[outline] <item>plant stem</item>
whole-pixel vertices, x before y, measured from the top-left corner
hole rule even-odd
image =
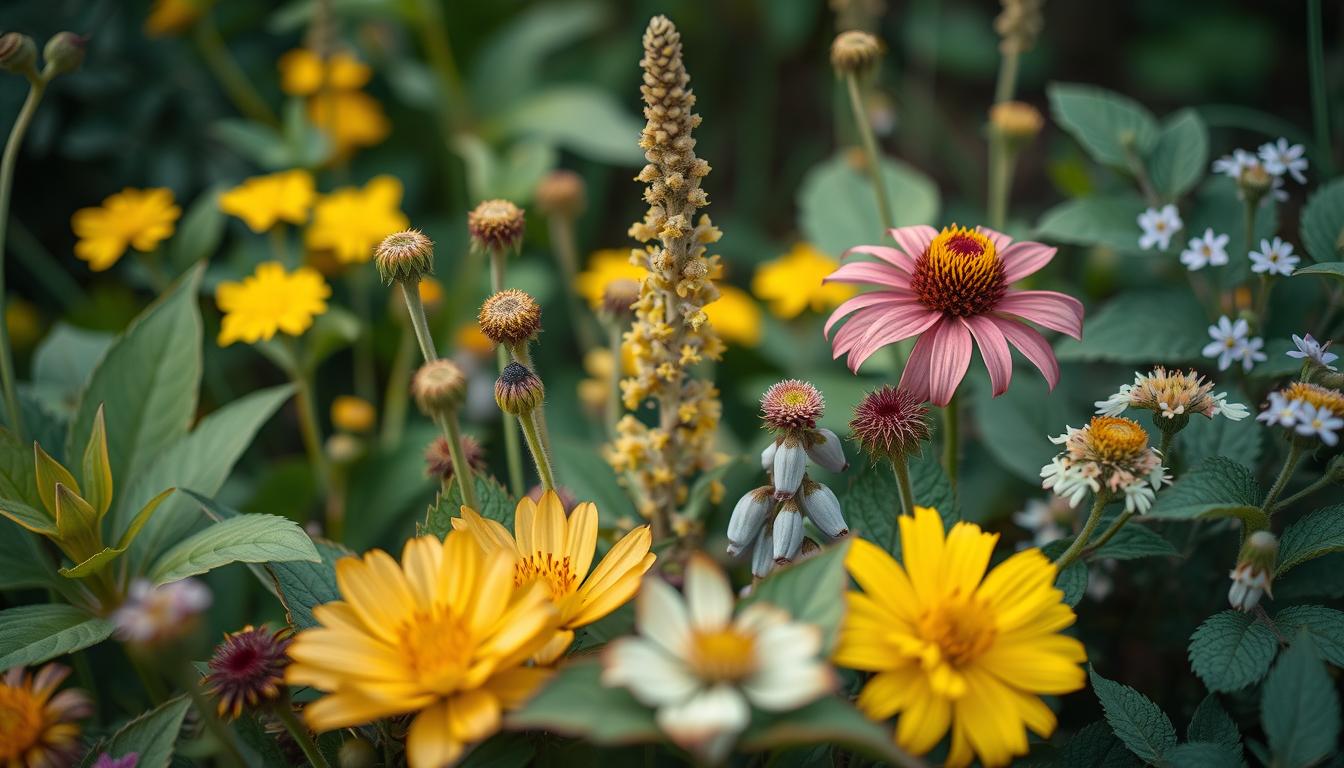
[[[312,738],[308,730],[299,720],[287,701],[281,703],[273,708],[273,712],[299,746],[313,768],[329,768],[327,761]]]
[[[1330,142],[1329,107],[1325,77],[1325,70],[1321,4],[1320,0],[1308,0],[1307,9],[1309,67],[1315,141],[1318,153],[1327,176],[1332,174],[1334,160]]]
[[[549,457],[539,430],[536,417],[538,408],[520,415],[518,419],[532,455],[537,469],[543,491],[555,490],[555,484]]]
[[[161,704],[168,700],[168,693],[161,679],[153,668],[147,665],[145,659],[133,647],[125,646],[125,651],[140,682],[151,702],[156,706]]]
[[[19,149],[45,91],[46,81],[40,77],[34,77],[29,79],[30,85],[28,93],[8,137],[0,164],[0,387],[2,387],[8,424],[20,441],[26,440],[17,394],[17,384],[6,318],[6,289],[4,279],[6,231],[8,222],[14,176]]]
[[[954,393],[953,397],[943,409],[943,464],[954,498],[957,493],[957,478],[959,451],[959,397]]]
[[[1095,496],[1094,503],[1082,530],[1069,547],[1054,563],[1061,572],[1081,556],[1091,535],[1099,525],[1103,510],[1109,500],[1109,495],[1103,492],[1098,492]]]
[[[856,73],[850,72],[845,75],[848,94],[857,130],[860,137],[867,161],[869,174],[873,187],[880,219],[884,232],[893,228],[889,200],[882,173],[881,158],[875,138],[864,107]]]
[[[1301,490],[1293,494],[1287,498],[1274,504],[1272,508],[1268,510],[1269,515],[1275,512],[1288,507],[1315,492],[1333,483],[1334,479],[1330,474],[1326,474]]]
[[[1171,468],[1170,449],[1175,433],[1174,431],[1162,430],[1162,436],[1158,450],[1158,452],[1162,458],[1163,463],[1167,468]]]
[[[241,754],[231,732],[218,717],[215,707],[209,702],[201,691],[195,671],[189,667],[183,669],[183,679],[182,684],[197,713],[206,729],[219,744],[223,759],[222,763],[239,768],[245,768],[246,763]]]
[[[1002,103],[1013,99],[1019,70],[1020,54],[1016,52],[1009,53],[1005,52],[1002,56],[997,78],[994,99],[994,103]]]
[[[274,258],[288,269],[297,266],[292,263],[287,241],[284,222],[277,222],[267,234]]]
[[[418,281],[408,280],[398,280],[401,290],[422,356],[426,363],[436,361],[438,357],[429,327],[426,313],[419,292]]]
[[[1143,195],[1149,205],[1155,207],[1162,201],[1152,184],[1145,165],[1135,150],[1132,140],[1122,141],[1122,145],[1128,168],[1138,184]]]
[[[597,347],[597,341],[594,336],[589,317],[574,287],[578,269],[577,247],[574,231],[573,220],[566,216],[558,215],[549,218],[548,222],[551,240],[565,282],[564,289],[576,341],[581,352],[585,353]]]
[[[368,281],[369,270],[353,269],[347,275],[347,284],[349,291],[351,304],[359,321],[359,332],[354,341],[353,356],[354,369],[353,376],[356,394],[369,401],[374,401],[376,388],[375,355],[373,345],[373,314]]]
[[[1134,513],[1128,510],[1124,510],[1102,534],[1095,542],[1086,547],[1086,552],[1089,553],[1097,551],[1114,537],[1125,524],[1133,517]]]
[[[500,411],[504,435],[510,490],[515,497],[521,497],[524,492],[521,446],[516,425],[519,420],[510,414]],[[504,251],[490,251],[491,285],[492,293],[498,293],[504,289],[505,260],[507,255]],[[509,351],[500,345],[497,349],[498,367],[501,373],[509,361]]]
[[[898,515],[913,515],[915,504],[908,469],[908,459],[903,456],[898,459],[893,459],[891,463],[898,484],[900,506]],[[894,553],[899,545],[899,525],[897,520],[893,520],[890,544],[888,551]]]
[[[1275,502],[1286,486],[1303,454],[1303,448],[1294,440],[1291,445],[1289,452],[1281,469],[1274,483],[1268,492],[1262,505],[1262,509],[1267,515],[1272,513],[1275,506]]]
[[[988,189],[987,199],[989,227],[1002,230],[1005,224],[1015,165],[1015,152],[1010,148],[1007,140],[995,134],[990,140],[989,149]]]
[[[395,446],[400,439],[404,428],[408,406],[408,396],[418,336],[408,327],[403,325],[400,330],[396,349],[384,396],[383,416],[380,438],[381,444],[385,447]]]
[[[265,101],[258,93],[244,72],[230,53],[212,18],[208,14],[195,25],[195,42],[204,62],[239,112],[250,119],[272,127],[279,127],[279,121]]]
[[[466,505],[474,510],[480,511],[475,493],[474,480],[471,468],[462,449],[462,442],[460,424],[456,413],[450,413],[441,419],[441,424],[453,464],[454,475],[457,481],[462,498]]]
[[[324,494],[329,475],[316,408],[310,373],[303,364],[298,345],[293,337],[285,336],[286,342],[290,348],[292,368],[289,373],[296,389],[296,398],[301,436],[314,474],[319,497]],[[339,539],[339,532],[327,531],[328,535]]]

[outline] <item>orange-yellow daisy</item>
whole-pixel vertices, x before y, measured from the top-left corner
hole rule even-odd
[[[378,100],[362,91],[354,90],[338,90],[325,95],[318,95],[310,98],[308,104],[308,116],[310,121],[328,137],[332,144],[334,155],[339,158],[348,157],[354,150],[377,145],[387,138],[392,127]]]
[[[1045,738],[1053,732],[1057,718],[1039,696],[1067,694],[1084,686],[1085,647],[1076,639],[1059,633],[1077,618],[1054,585],[1057,570],[1038,549],[1022,550],[986,573],[997,537],[970,523],[957,523],[946,533],[937,511],[919,507],[913,516],[899,517],[903,565],[870,541],[855,539],[847,556],[846,568],[862,590],[847,593],[848,610],[834,655],[835,664],[875,674],[861,690],[856,705],[870,717],[882,721],[899,714],[894,737],[900,746],[920,755],[931,750],[952,730],[947,766],[967,766],[976,756],[985,767],[1002,766],[1028,751],[1027,729]]]
[[[142,190],[127,188],[106,198],[99,207],[84,208],[75,212],[71,220],[72,228],[78,239],[74,250],[77,257],[87,262],[92,271],[103,271],[115,264],[130,246],[144,253],[153,252],[161,242],[173,234],[175,223],[181,214],[171,191],[165,188],[158,188]]]
[[[590,254],[586,270],[575,276],[574,289],[580,296],[587,300],[591,308],[595,310],[602,308],[604,291],[612,281],[624,279],[639,282],[649,273],[644,267],[631,263],[630,259],[631,249],[601,249]]]
[[[242,219],[253,232],[261,233],[269,230],[279,222],[301,225],[306,221],[316,195],[314,178],[307,170],[295,169],[276,173],[249,178],[236,187],[222,193],[219,198],[219,207],[223,212]]]
[[[278,331],[293,336],[301,335],[312,325],[314,318],[326,311],[330,288],[318,272],[308,267],[302,267],[288,273],[280,262],[272,261],[260,264],[254,273],[239,282],[222,282],[216,290],[216,302],[224,314],[218,339],[219,346],[227,346],[237,341],[252,343],[272,339]]]
[[[341,263],[361,263],[371,260],[375,248],[386,236],[409,227],[409,220],[400,208],[403,191],[402,183],[396,177],[381,175],[371,179],[362,187],[344,187],[319,197],[313,212],[313,220],[306,232],[306,244],[310,250],[330,252]]]
[[[756,346],[761,341],[762,327],[762,313],[759,305],[747,292],[728,284],[718,284],[719,298],[704,306],[704,312],[713,328],[725,341],[748,347]]]
[[[70,672],[69,668],[56,664],[48,664],[35,674],[27,674],[21,666],[10,669],[0,680],[0,765],[16,768],[74,765],[84,749],[76,721],[92,714],[92,707],[85,693],[71,689],[57,693],[57,688]]]
[[[818,312],[834,308],[856,294],[854,286],[837,283],[823,283],[824,279],[840,267],[839,262],[807,243],[798,243],[786,254],[757,267],[751,286],[755,296],[769,303],[769,309],[775,316],[785,319],[796,318],[805,311]]]

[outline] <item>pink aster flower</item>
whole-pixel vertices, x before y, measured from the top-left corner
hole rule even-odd
[[[1023,319],[1081,339],[1083,307],[1077,299],[1055,291],[1009,290],[1009,285],[1043,268],[1056,254],[1056,248],[1029,241],[1015,243],[1003,233],[981,227],[973,230],[954,226],[939,231],[923,225],[889,230],[898,248],[870,245],[855,247],[848,252],[876,256],[880,262],[847,262],[825,279],[830,282],[870,285],[879,289],[852,298],[837,307],[824,328],[828,337],[840,319],[849,318],[831,339],[835,358],[848,354],[848,365],[855,373],[863,362],[883,346],[919,335],[899,385],[939,406],[948,404],[968,369],[973,346],[978,347],[985,362],[994,397],[1007,390],[1012,370],[1010,344],[1035,365],[1053,389],[1059,379],[1059,367],[1050,344]]]

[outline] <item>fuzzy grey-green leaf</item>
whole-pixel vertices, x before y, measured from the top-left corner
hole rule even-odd
[[[1344,505],[1334,505],[1310,513],[1288,526],[1280,537],[1278,563],[1275,574],[1276,578],[1303,563],[1324,555],[1344,550]]]
[[[1283,653],[1266,680],[1261,693],[1261,721],[1276,768],[1307,768],[1335,752],[1340,728],[1340,706],[1339,695],[1310,635],[1300,632],[1292,640],[1288,650]]]

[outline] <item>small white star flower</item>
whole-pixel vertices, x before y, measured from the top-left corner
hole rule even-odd
[[[1202,355],[1209,358],[1217,358],[1219,370],[1227,370],[1234,361],[1242,359],[1248,342],[1249,325],[1245,319],[1239,319],[1233,322],[1227,315],[1220,317],[1217,324],[1209,326],[1208,331],[1212,341],[1203,348]]]
[[[1275,142],[1271,142],[1261,145],[1258,150],[1259,157],[1263,162],[1266,171],[1275,176],[1281,176],[1287,173],[1299,184],[1303,184],[1307,181],[1304,172],[1308,167],[1308,161],[1305,157],[1305,150],[1303,145],[1290,145],[1287,139],[1281,137]]]
[[[1212,164],[1212,172],[1224,175],[1234,180],[1239,180],[1243,172],[1249,168],[1260,165],[1260,161],[1254,154],[1242,149],[1234,149],[1232,154],[1221,157]]]
[[[1317,342],[1312,335],[1308,333],[1303,337],[1293,334],[1292,339],[1297,348],[1293,351],[1288,351],[1286,355],[1293,358],[1308,360],[1331,371],[1337,371],[1337,367],[1330,364],[1339,359],[1339,355],[1327,351],[1330,339],[1323,343]]]
[[[1257,363],[1267,361],[1267,354],[1263,351],[1264,343],[1263,338],[1257,337],[1252,337],[1247,339],[1241,348],[1239,358],[1242,363],[1244,372],[1249,373]]]
[[[1151,207],[1138,216],[1138,223],[1142,231],[1139,241],[1139,246],[1144,250],[1150,250],[1157,246],[1159,250],[1167,250],[1170,246],[1170,241],[1174,234],[1183,228],[1183,224],[1176,206],[1168,204],[1159,209]]]
[[[1323,406],[1318,407],[1309,403],[1302,402],[1295,430],[1300,435],[1319,438],[1326,446],[1335,446],[1339,441],[1338,433],[1344,426],[1344,419],[1334,415],[1329,408]]]
[[[1228,256],[1226,247],[1230,239],[1229,235],[1224,234],[1220,235],[1215,233],[1211,228],[1207,228],[1203,236],[1192,238],[1180,256],[1180,260],[1191,271],[1195,271],[1207,266],[1222,266],[1228,263]]]
[[[1257,416],[1257,420],[1269,426],[1276,426],[1286,428],[1292,428],[1297,424],[1301,414],[1302,401],[1298,400],[1290,400],[1280,391],[1270,392],[1268,404],[1265,409]]]
[[[1252,271],[1256,273],[1266,273],[1270,275],[1290,276],[1300,261],[1299,257],[1293,254],[1293,245],[1276,236],[1272,241],[1262,239],[1260,246],[1260,251],[1250,251],[1249,256],[1252,263]]]

